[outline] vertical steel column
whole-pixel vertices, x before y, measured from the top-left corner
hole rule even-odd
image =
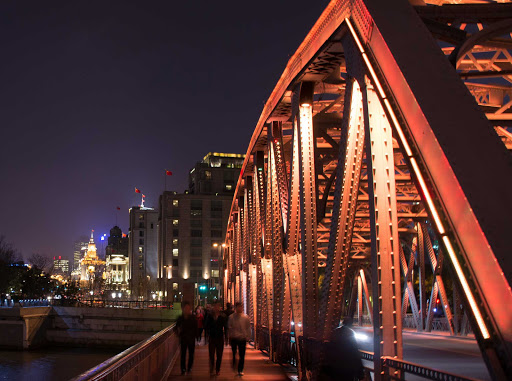
[[[373,325],[373,321],[372,306],[370,299],[370,297],[366,280],[365,274],[363,269],[360,269],[360,276],[363,289],[364,298],[367,310],[370,323],[371,324]]]
[[[420,318],[413,285],[412,273],[413,271],[415,260],[414,254],[412,251],[409,257],[409,261],[406,260],[405,256],[404,251],[401,245],[399,243],[399,249],[400,261],[402,270],[404,277],[404,288],[402,300],[402,317],[406,315],[408,307],[410,301],[411,310],[412,310],[414,319],[416,323],[416,327],[419,328],[419,322]]]
[[[284,260],[285,236],[287,228],[288,208],[288,189],[286,167],[285,159],[283,150],[282,131],[282,122],[273,122],[271,131],[275,175],[277,188],[272,196],[277,199],[273,203],[275,210],[274,217],[277,221],[274,226],[274,240],[275,244],[274,259],[274,274],[280,277],[279,281],[282,286],[279,287],[281,300],[275,300],[280,304],[275,306],[279,309],[280,313],[279,322],[275,322],[275,329],[279,330],[279,337],[282,337],[283,331],[289,332],[290,326],[291,304],[289,289],[284,270]],[[281,257],[277,258],[278,254]]]
[[[384,375],[381,359],[382,355],[397,358],[402,358],[402,327],[400,303],[400,269],[398,231],[393,146],[393,141],[391,128],[376,93],[370,85],[363,90],[363,104],[366,139],[366,156],[368,179],[371,239],[373,303],[374,329],[374,359],[375,379],[380,380]]]
[[[318,265],[317,242],[316,201],[314,141],[315,137],[313,131],[313,104],[314,82],[302,82],[299,99],[299,131],[300,139],[299,143],[300,155],[300,191],[301,213],[301,243],[303,288],[304,330],[304,338],[315,338],[318,319]]]
[[[300,181],[299,136],[297,122],[295,119],[293,129],[291,169],[288,204],[288,213],[287,217],[288,225],[286,235],[286,253],[284,263],[284,267],[289,286],[295,337],[297,345],[297,370],[299,375],[299,379],[302,379],[302,358],[301,354],[303,330],[303,312],[302,289],[302,269],[300,253],[298,252],[299,244],[300,202]]]
[[[320,306],[320,319],[324,326],[322,335],[324,340],[328,340],[333,329],[338,326],[342,308],[343,298],[353,231],[361,171],[362,159],[364,151],[364,126],[362,120],[362,96],[358,84],[353,79],[349,79],[346,84],[344,113],[342,124],[342,133],[339,144],[338,168],[334,192],[333,210],[331,221],[329,242],[324,280],[322,286],[322,302]]]
[[[419,223],[416,224],[417,235],[416,239],[417,245],[417,259],[419,275],[419,296],[420,300],[419,313],[419,319],[418,330],[421,331],[425,330],[426,303],[426,295],[425,264],[425,253],[423,237],[423,233],[421,227]]]
[[[255,228],[256,238],[254,244],[254,255],[256,262],[256,285],[257,293],[256,300],[255,341],[260,348],[260,336],[262,323],[265,319],[267,309],[264,294],[263,275],[261,267],[261,260],[263,249],[263,236],[266,212],[265,211],[266,206],[265,187],[264,164],[264,151],[257,151],[253,156],[255,171],[254,187],[255,195]]]
[[[451,333],[453,336],[454,332],[453,319],[447,296],[447,295],[441,275],[443,264],[443,255],[440,249],[438,253],[437,258],[433,249],[427,227],[423,224],[421,224],[424,246],[429,256],[433,274],[434,274],[434,282],[432,290],[426,326],[427,331],[431,330],[432,321],[434,312],[435,302],[439,293],[442,305],[449,327]]]
[[[270,206],[272,210],[272,258],[273,300],[273,321],[271,335],[271,340],[273,343],[273,351],[270,357],[276,362],[278,355],[276,352],[280,346],[280,338],[282,334],[281,329],[284,291],[283,284],[284,273],[283,266],[283,238],[282,213],[279,189],[279,185],[274,144],[272,136],[270,136],[269,143],[269,161],[268,165],[270,178],[272,183],[270,198]]]
[[[363,301],[362,286],[362,282],[361,277],[359,274],[357,277],[357,311],[358,325],[361,326],[363,325],[363,319],[362,321],[363,315]]]

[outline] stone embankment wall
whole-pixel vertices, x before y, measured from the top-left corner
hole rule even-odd
[[[59,345],[105,347],[126,347],[138,343],[171,324],[176,320],[182,310],[156,309],[137,309],[78,307],[16,307],[12,308],[0,308],[0,347],[6,348],[25,349],[43,345]]]

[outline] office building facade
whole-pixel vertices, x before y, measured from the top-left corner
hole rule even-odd
[[[158,259],[157,250],[158,242],[157,237],[158,211],[151,208],[137,206],[130,209],[129,216],[130,220],[128,250],[129,274],[129,283],[132,299],[141,299],[145,300],[151,298],[151,294],[157,293],[158,283]]]
[[[158,226],[159,233],[158,262],[161,295],[164,300],[181,301],[184,295],[187,300],[197,297],[199,288],[205,291],[200,299],[219,297],[221,270],[222,272],[222,248],[235,186],[244,158],[242,154],[231,154],[209,153],[202,161],[196,164],[189,174],[189,191],[183,193],[165,192],[160,196]]]

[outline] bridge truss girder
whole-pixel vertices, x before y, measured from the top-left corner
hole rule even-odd
[[[225,299],[243,302],[254,324],[256,345],[268,348],[274,361],[284,361],[291,330],[295,331],[299,374],[302,379],[317,378],[322,353],[320,343],[326,341],[346,310],[347,290],[355,283],[361,313],[363,293],[374,326],[375,378],[397,370],[382,368],[382,357],[402,358],[402,314],[411,309],[417,330],[431,330],[434,303],[427,306],[425,267],[429,263],[433,278],[430,301],[440,298],[451,333],[460,331],[458,306],[451,308],[442,277],[443,257],[455,281],[453,307],[461,299],[493,378],[505,378],[512,359],[512,295],[509,285],[512,274],[505,231],[512,223],[510,148],[512,141],[508,126],[512,103],[510,39],[492,32],[508,28],[501,15],[512,11],[510,5],[494,12],[488,4],[480,17],[476,6],[414,7],[401,0],[392,5],[376,0],[332,1],[294,55],[265,106],[250,143],[233,202],[226,241]],[[370,269],[372,308],[363,269]],[[414,290],[414,269],[418,269],[419,290]],[[501,78],[499,84],[474,78]],[[486,154],[485,162],[477,157],[478,149]],[[436,45],[435,38],[454,47]],[[479,31],[467,27],[472,22]],[[320,285],[319,272],[324,274]]]

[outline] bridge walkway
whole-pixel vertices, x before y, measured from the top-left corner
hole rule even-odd
[[[195,350],[194,363],[191,374],[183,376],[181,376],[180,361],[179,354],[175,365],[167,381],[184,380],[214,380],[218,381],[231,380],[262,381],[260,380],[273,381],[289,380],[286,374],[286,369],[279,365],[271,362],[261,351],[253,349],[252,345],[248,345],[246,351],[244,375],[242,377],[238,377],[235,371],[231,369],[232,353],[230,346],[224,346],[222,365],[219,377],[210,378],[209,369],[208,346],[203,343],[196,346]]]

